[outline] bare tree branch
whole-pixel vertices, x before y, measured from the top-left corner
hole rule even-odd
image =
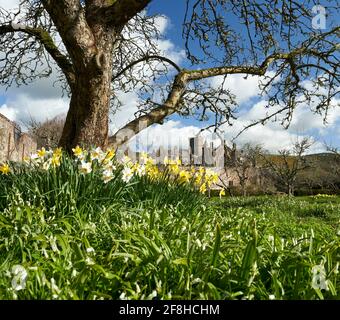
[[[18,26],[12,23],[7,25],[0,25],[0,36],[9,33],[15,33],[22,32],[35,37],[45,48],[47,52],[48,52],[65,75],[71,87],[74,82],[74,77],[75,77],[73,65],[65,55],[61,53],[57,46],[55,44],[52,38],[48,32],[40,28],[34,28],[23,26]]]

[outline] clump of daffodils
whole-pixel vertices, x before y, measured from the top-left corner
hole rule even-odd
[[[47,150],[43,147],[44,148],[38,149],[36,153],[31,155],[30,157],[26,157],[23,159],[24,163],[35,168],[40,168],[46,171],[48,171],[52,166],[52,168],[56,168],[60,166],[61,164],[63,155],[62,148],[57,148],[54,150]]]
[[[218,174],[211,169],[202,167],[197,168],[193,167],[188,168],[182,165],[181,159],[171,159],[165,158],[162,166],[155,164],[155,162],[147,153],[141,153],[138,161],[134,161],[126,155],[118,161],[115,156],[115,151],[112,149],[102,150],[100,147],[86,150],[79,146],[75,146],[72,150],[79,173],[85,176],[91,174],[95,175],[100,174],[103,183],[107,184],[116,177],[120,177],[124,183],[129,183],[134,177],[139,178],[145,177],[152,181],[162,179],[166,177],[167,181],[180,184],[186,184],[204,194],[218,181]],[[60,167],[63,161],[63,152],[61,148],[53,150],[47,150],[41,147],[36,153],[24,158],[24,163],[30,167],[36,169],[41,169],[47,171]],[[7,174],[11,172],[9,164],[2,164],[0,167],[0,173]],[[224,189],[220,191],[220,198],[225,194]]]

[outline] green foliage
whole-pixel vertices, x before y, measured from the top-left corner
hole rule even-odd
[[[209,199],[181,184],[168,180],[165,173],[163,179],[153,180],[146,177],[134,177],[128,184],[121,180],[121,168],[118,167],[112,180],[105,185],[95,170],[87,175],[80,174],[72,160],[68,159],[59,167],[48,171],[27,169],[19,166],[12,174],[0,176],[1,197],[0,206],[0,299],[151,299],[155,297],[162,299],[340,299],[339,263],[340,257],[339,221],[340,199],[333,196],[331,200],[315,197],[298,199],[266,197]],[[27,273],[16,273],[20,265]],[[17,287],[20,279],[24,288]],[[317,287],[320,281],[324,286]]]

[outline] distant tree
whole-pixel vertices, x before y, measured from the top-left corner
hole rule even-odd
[[[249,143],[245,143],[238,151],[235,143],[231,149],[219,135],[224,147],[224,166],[221,172],[220,179],[220,186],[228,190],[231,194],[231,189],[228,183],[232,176],[232,172],[236,173],[238,178],[242,193],[245,196],[247,192],[247,184],[251,177],[257,176],[257,161],[262,153],[262,147],[259,145],[253,146]]]
[[[277,181],[279,185],[285,188],[286,192],[289,196],[293,196],[297,178],[299,173],[300,173],[311,166],[310,162],[306,159],[305,155],[312,145],[313,141],[309,138],[304,138],[300,141],[295,142],[291,150],[287,149],[283,149],[278,151],[278,155],[264,155],[261,157],[263,161],[265,166],[270,170],[273,176]]]
[[[247,184],[251,177],[256,176],[257,162],[259,158],[262,153],[262,148],[260,145],[252,146],[249,142],[248,144],[243,145],[241,149],[237,152],[233,159],[231,159],[232,169],[236,172],[241,188],[243,196],[246,196],[247,190]]]
[[[161,37],[156,19],[165,13],[158,9],[155,15],[148,14],[148,5],[165,1],[134,0],[21,0],[17,11],[0,8],[0,84],[4,86],[23,85],[42,77],[48,77],[56,68],[59,72],[58,78],[71,98],[66,120],[59,144],[70,152],[76,144],[105,146],[109,144],[108,129],[110,107],[115,111],[120,105],[117,93],[122,90],[128,92],[138,90],[139,106],[136,117],[119,129],[110,139],[110,144],[117,146],[124,143],[142,130],[154,124],[161,123],[171,115],[192,116],[205,121],[210,115],[216,127],[231,121],[235,117],[236,99],[226,84],[227,77],[234,74],[263,77],[262,88],[268,102],[268,107],[277,107],[263,121],[268,120],[282,113],[283,124],[289,123],[297,103],[311,105],[311,111],[325,114],[339,94],[339,51],[338,0],[329,1],[326,9],[327,17],[327,27],[314,23],[323,12],[315,12],[316,0],[293,1],[289,0],[194,0],[183,0],[183,24],[175,27],[182,28],[183,44],[188,59],[180,67],[158,48]],[[217,86],[212,86],[212,77],[219,77]]]
[[[65,122],[65,115],[59,115],[51,119],[48,119],[42,122],[39,122],[33,119],[31,119],[26,125],[30,134],[35,138],[37,142],[38,148],[44,147],[49,149],[53,149],[57,147],[59,143],[62,133]]]

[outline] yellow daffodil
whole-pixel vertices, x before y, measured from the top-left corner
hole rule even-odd
[[[45,148],[44,147],[39,150],[37,152],[38,157],[43,158],[45,157],[46,153],[47,153]]]
[[[115,151],[112,149],[108,149],[105,157],[104,162],[107,163],[113,159],[115,155]]]
[[[199,167],[199,173],[200,175],[204,175],[205,173],[206,172],[204,167]]]
[[[2,164],[0,167],[0,172],[5,175],[8,175],[6,174],[10,173],[10,168],[8,164]]]
[[[182,182],[188,183],[190,180],[191,176],[190,172],[183,170],[179,173],[179,181]]]
[[[170,171],[174,174],[176,175],[177,174],[180,172],[180,169],[178,165],[176,164],[170,164],[169,167],[170,167]]]
[[[219,193],[219,197],[222,198],[222,196],[225,196],[225,190],[223,189],[221,189]]]
[[[72,150],[75,156],[78,157],[82,156],[83,155],[83,151],[82,148],[78,147],[80,146],[75,146],[77,147],[72,149]]]
[[[55,167],[59,167],[61,163],[61,157],[56,155],[53,155],[51,159],[51,164]]]
[[[157,178],[159,174],[159,170],[157,166],[147,166],[146,171],[148,176],[152,179],[156,179]]]
[[[200,193],[204,194],[207,190],[206,185],[204,182],[200,187],[199,192],[200,190]]]
[[[62,148],[56,148],[53,153],[53,156],[61,157],[62,155]]]
[[[202,180],[202,176],[199,174],[197,174],[195,178],[195,183],[196,185],[200,185]]]

